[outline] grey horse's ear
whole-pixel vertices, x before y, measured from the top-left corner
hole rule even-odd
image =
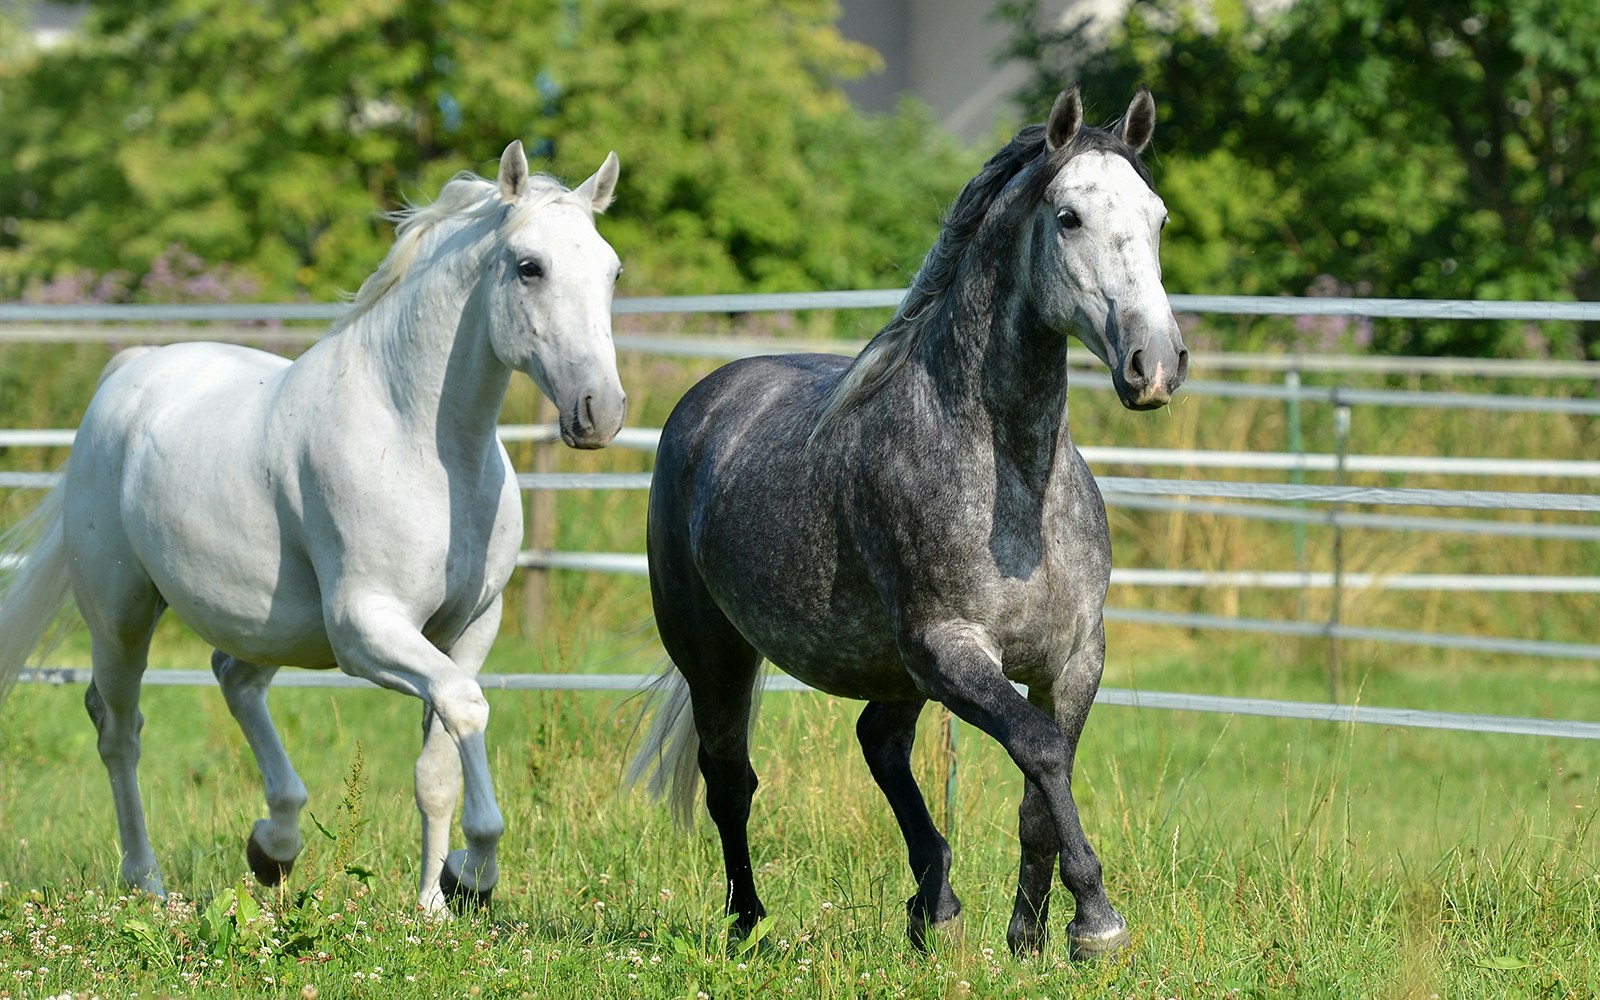
[[[528,165],[521,140],[513,140],[505,149],[500,160],[498,180],[499,188],[506,201],[516,201],[525,189],[529,174]]]
[[[590,202],[594,213],[603,213],[613,199],[619,171],[619,161],[614,151],[611,151],[599,169],[576,189],[579,193],[586,195]]]
[[[1120,124],[1119,134],[1123,141],[1137,154],[1142,153],[1148,146],[1152,138],[1155,122],[1155,103],[1152,95],[1147,86],[1141,85]]]
[[[1059,94],[1052,107],[1046,126],[1046,143],[1049,150],[1053,151],[1059,149],[1072,141],[1081,125],[1083,116],[1079,85],[1074,83]]]

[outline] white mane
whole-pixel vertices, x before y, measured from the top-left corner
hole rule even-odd
[[[374,305],[406,278],[428,237],[443,230],[451,223],[461,226],[488,221],[488,226],[517,228],[523,225],[531,214],[572,192],[558,180],[546,174],[530,174],[522,195],[514,204],[506,201],[496,182],[464,171],[444,185],[435,201],[424,205],[411,205],[382,217],[396,223],[395,240],[387,255],[350,300],[350,309],[333,325],[332,332],[340,331],[371,310]]]

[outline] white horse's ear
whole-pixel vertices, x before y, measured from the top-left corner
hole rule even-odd
[[[1155,122],[1155,103],[1152,95],[1147,86],[1141,85],[1122,120],[1119,131],[1120,138],[1137,154],[1142,153],[1148,146],[1152,138]]]
[[[1083,116],[1079,85],[1074,83],[1059,94],[1052,107],[1046,126],[1046,143],[1049,150],[1054,151],[1070,143],[1081,126]]]
[[[529,174],[528,165],[521,140],[513,140],[505,149],[500,160],[498,180],[499,188],[506,201],[516,201],[525,189]]]
[[[619,161],[614,151],[611,151],[596,173],[582,183],[576,191],[588,197],[594,213],[603,213],[612,201],[619,172]]]

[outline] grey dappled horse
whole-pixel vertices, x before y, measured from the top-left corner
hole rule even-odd
[[[492,788],[485,745],[488,705],[475,678],[499,628],[503,589],[514,567],[522,535],[520,493],[495,425],[514,370],[528,374],[558,407],[562,438],[573,447],[602,448],[622,425],[626,399],[616,373],[609,312],[620,261],[594,224],[612,198],[619,170],[614,154],[576,190],[530,171],[520,141],[503,152],[496,181],[463,174],[446,184],[433,204],[401,213],[394,246],[334,330],[294,361],[233,345],[192,343],[125,352],[112,359],[78,430],[63,479],[25,524],[36,536],[22,568],[0,591],[0,698],[50,624],[74,598],[91,633],[93,670],[86,697],[115,801],[125,883],[160,897],[166,892],[146,830],[137,776],[141,744],[140,686],[156,622],[168,607],[214,647],[213,670],[263,774],[269,817],[256,823],[247,842],[248,861],[260,881],[274,885],[288,873],[302,846],[297,818],[308,798],[267,713],[267,690],[279,665],[339,669],[425,701],[425,740],[414,774],[423,830],[419,906],[445,915],[448,902],[487,902],[498,876],[496,849],[504,824]],[[448,849],[451,816],[464,787],[462,851]]]
[[[896,316],[852,362],[825,354],[750,358],[717,370],[685,394],[663,430],[650,500],[647,550],[659,635],[673,663],[657,692],[666,697],[630,775],[637,779],[655,765],[654,790],[670,794],[681,819],[690,817],[700,771],[725,854],[729,911],[746,934],[764,914],[752,877],[746,825],[757,780],[747,756],[754,688],[763,657],[823,692],[869,701],[856,728],[870,770],[888,799],[907,842],[917,892],[907,903],[912,941],[959,918],[960,904],[949,884],[950,850],[928,813],[909,764],[917,717],[929,697],[1001,742],[1028,780],[1020,810],[1021,872],[1007,941],[1018,954],[1042,948],[1054,858],[1077,905],[1069,930],[1074,958],[1123,947],[1127,924],[1109,903],[1070,790],[1077,742],[1101,676],[1104,648],[1102,609],[1111,566],[1107,519],[1095,481],[1067,434],[1068,333],[1109,364],[1120,400],[1132,410],[1164,405],[1185,377],[1188,358],[1159,277],[1158,238],[1167,214],[1138,155],[1153,136],[1154,101],[1144,88],[1110,129],[1086,128],[1076,85],[1059,96],[1046,125],[1024,128],[963,190]]]

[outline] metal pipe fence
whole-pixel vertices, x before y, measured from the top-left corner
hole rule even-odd
[[[1600,513],[1600,497],[1584,493],[1535,493],[1159,479],[1100,476],[1098,480],[1108,505],[1131,509],[1252,518],[1281,523],[1584,541],[1600,541],[1600,526],[1368,513],[1346,509],[1356,505],[1586,513]],[[1196,368],[1283,373],[1284,384],[1198,380],[1185,387],[1197,396],[1365,407],[1448,408],[1577,416],[1600,416],[1600,399],[1304,385],[1302,371],[1600,381],[1600,362],[1417,358],[1358,358],[1311,354],[1222,354],[1197,360]],[[343,313],[341,304],[136,306],[41,306],[0,303],[0,341],[132,341],[218,339],[296,344],[315,340],[321,332],[283,324],[326,323]],[[1103,447],[1082,448],[1091,463],[1131,467],[1159,465],[1303,472],[1356,472],[1589,479],[1600,476],[1600,462],[1343,454],[1210,452]],[[1600,723],[1593,723],[1102,688],[1098,701],[1118,705],[1312,720],[1600,739]],[[1113,572],[1114,586],[1235,587],[1597,593],[1600,581],[1586,578],[1506,575],[1313,573],[1302,571],[1203,571],[1124,568]],[[1173,295],[1177,313],[1585,322],[1600,321],[1600,303],[1485,302]],[[1357,627],[1340,623],[1251,619],[1107,607],[1109,621],[1419,645],[1525,656],[1600,659],[1600,646],[1484,636],[1459,636]],[[758,312],[895,307],[903,290],[618,299],[618,315]],[[853,353],[861,343],[739,339],[618,333],[618,349],[658,354],[728,358],[806,350]],[[486,690],[635,690],[647,679],[634,675],[484,675]],[[645,558],[637,554],[530,551],[518,558],[521,567],[642,574]],[[647,489],[650,473],[521,473],[517,481],[524,490]],[[70,446],[72,430],[0,430],[0,447]],[[368,683],[330,672],[285,672],[274,682],[282,686],[365,687]],[[507,441],[556,441],[552,425],[506,425],[500,435]],[[151,671],[145,681],[157,684],[214,684],[207,671]],[[54,474],[0,472],[0,487],[37,488],[52,484]],[[41,683],[83,683],[85,669],[39,669],[25,676]],[[615,442],[622,447],[653,450],[660,431],[631,427]],[[1076,389],[1108,390],[1110,377],[1093,370],[1073,373]],[[792,678],[773,676],[769,690],[805,690]],[[1273,506],[1310,503],[1332,509]]]

